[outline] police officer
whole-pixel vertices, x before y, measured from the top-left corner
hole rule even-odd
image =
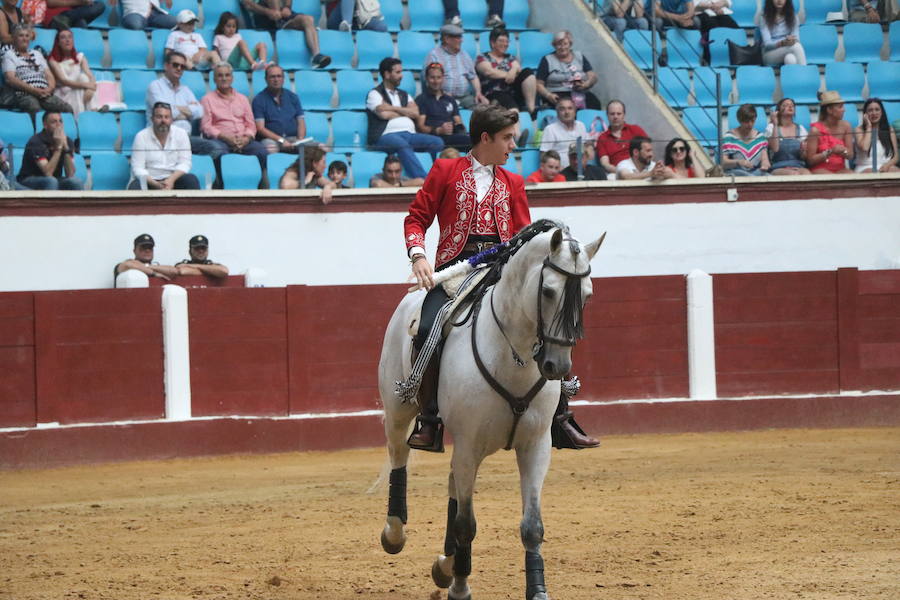
[[[117,264],[114,269],[114,279],[121,273],[130,269],[138,270],[144,273],[149,277],[158,277],[167,281],[179,275],[175,266],[162,265],[153,261],[155,244],[154,240],[150,234],[145,233],[135,237],[133,251],[134,255],[134,259],[128,259]]]
[[[223,278],[229,276],[229,271],[227,267],[221,264],[211,261],[208,257],[208,250],[209,242],[206,236],[198,234],[189,239],[189,254],[190,258],[178,262],[175,267],[177,270],[178,275],[204,275],[219,278]]]

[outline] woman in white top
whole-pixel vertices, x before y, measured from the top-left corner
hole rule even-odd
[[[800,42],[799,35],[799,20],[795,13],[792,0],[766,0],[760,25],[760,30],[763,46],[763,62],[767,65],[795,64],[806,65],[805,52]]]
[[[49,66],[58,84],[53,93],[72,107],[72,112],[76,117],[82,112],[88,110],[95,110],[99,108],[95,99],[97,83],[88,63],[88,59],[81,53],[75,50],[73,32],[68,29],[62,29],[57,33],[49,59]]]
[[[864,105],[862,121],[855,131],[856,143],[858,149],[855,173],[873,173],[873,151],[876,158],[877,172],[900,172],[897,166],[898,158],[898,141],[895,133],[889,124],[881,100],[876,98],[869,98]],[[877,131],[872,145],[873,137],[872,133]]]

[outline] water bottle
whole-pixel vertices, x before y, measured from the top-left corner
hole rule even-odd
[[[351,150],[354,152],[360,149],[361,149],[361,142],[360,135],[358,131],[354,131],[353,140],[353,147]]]

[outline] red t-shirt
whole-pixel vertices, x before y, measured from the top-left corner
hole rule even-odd
[[[626,123],[623,127],[619,138],[613,137],[610,130],[608,129],[599,135],[596,144],[596,153],[598,161],[601,156],[608,156],[611,164],[615,167],[620,161],[630,158],[629,149],[629,145],[632,138],[640,136],[649,137],[643,129],[639,126]]]
[[[536,170],[526,178],[526,182],[534,183],[557,182],[566,182],[565,176],[560,173],[557,174],[554,179],[549,181],[543,178],[543,176],[540,170]]]

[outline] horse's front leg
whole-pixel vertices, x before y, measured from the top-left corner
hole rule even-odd
[[[456,544],[453,563],[453,581],[448,591],[448,600],[471,600],[471,595],[467,580],[471,572],[472,543],[476,535],[476,523],[473,506],[474,483],[481,457],[477,457],[461,449],[461,443],[457,442],[454,449],[452,468],[457,500],[456,516],[453,522],[453,531]]]
[[[544,576],[544,565],[541,553],[544,532],[540,504],[542,487],[550,461],[549,429],[546,435],[526,446],[516,449],[519,470],[523,509],[523,516],[520,526],[520,533],[525,552],[526,589],[525,600],[548,600]]]
[[[381,537],[381,542],[385,551],[391,554],[399,553],[406,543],[405,525],[407,521],[407,472],[406,467],[410,450],[406,443],[406,435],[409,424],[415,413],[405,405],[398,405],[395,412],[386,410],[385,425],[385,431],[388,442],[388,451],[392,469],[390,473],[389,484],[389,493],[387,517]]]

